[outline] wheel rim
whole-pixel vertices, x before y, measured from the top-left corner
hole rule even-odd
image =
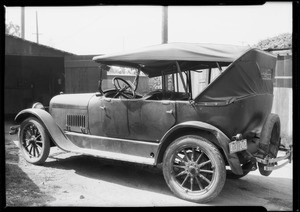
[[[179,187],[187,193],[192,194],[206,193],[213,184],[215,180],[215,167],[212,160],[205,151],[203,151],[200,147],[196,146],[191,146],[185,147],[179,149],[174,155],[171,162],[171,176]]]
[[[22,137],[22,143],[21,141],[24,150],[26,154],[29,158],[39,158],[41,155],[43,150],[44,144],[44,140],[42,135],[39,130],[37,126],[31,123],[29,123],[24,127]]]

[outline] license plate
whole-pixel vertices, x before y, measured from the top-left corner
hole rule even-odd
[[[229,144],[229,148],[230,154],[237,152],[242,151],[247,149],[247,141],[246,139],[242,139],[244,140],[230,142]]]

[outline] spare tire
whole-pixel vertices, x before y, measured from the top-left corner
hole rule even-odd
[[[276,158],[279,149],[280,143],[280,133],[281,127],[279,115],[271,113],[267,118],[267,119],[263,127],[261,132],[260,139],[259,147],[264,153],[264,157],[268,156],[270,158]],[[259,167],[259,170],[262,175],[266,176],[270,175],[272,171],[266,171],[265,172],[264,167],[266,165],[258,163]]]

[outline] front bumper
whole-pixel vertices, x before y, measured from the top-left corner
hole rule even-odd
[[[263,159],[256,157],[255,158],[257,162],[265,165],[264,168],[265,171],[270,171],[278,169],[284,166],[288,163],[291,163],[292,159],[293,150],[293,146],[291,145],[289,149],[281,149],[286,153],[284,154],[286,155],[275,158],[269,158],[267,155],[267,157]],[[282,164],[278,164],[278,162],[283,162]],[[285,160],[287,161],[284,161]]]

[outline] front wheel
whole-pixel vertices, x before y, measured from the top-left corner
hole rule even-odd
[[[223,158],[220,152],[213,144],[203,137],[192,135],[194,136],[184,136],[177,139],[169,146],[164,155],[163,164],[163,172],[166,182],[173,193],[179,198],[198,203],[204,203],[212,200],[220,193],[224,185],[226,178],[226,171]]]
[[[25,120],[21,123],[19,136],[20,146],[22,153],[25,159],[30,163],[37,165],[44,163],[48,156],[50,151],[50,141],[49,137],[40,121],[35,118],[31,117]]]

